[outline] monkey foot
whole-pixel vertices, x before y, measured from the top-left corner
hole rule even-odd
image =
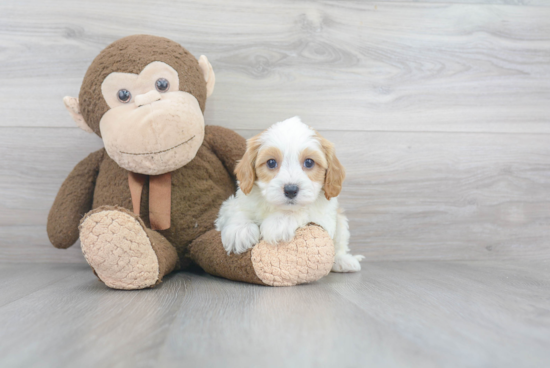
[[[207,272],[213,275],[233,280],[272,286],[291,286],[316,281],[329,273],[333,265],[335,255],[333,242],[328,233],[318,225],[309,225],[297,230],[294,239],[286,243],[271,245],[263,241],[243,253],[228,255],[222,244],[221,233],[213,229],[200,236],[189,247],[191,259]]]
[[[228,255],[222,244],[220,232],[213,229],[197,238],[190,246],[190,258],[208,273],[219,276],[232,280],[248,282],[255,284],[274,286],[289,286],[316,281],[329,273],[334,261],[334,245],[328,233],[319,226],[315,225],[310,225],[296,230],[296,236],[289,242],[272,245],[262,241],[244,253]]]
[[[142,289],[156,285],[161,279],[159,261],[143,223],[140,219],[127,210],[117,207],[102,207],[88,213],[81,222],[79,229],[82,250],[87,261],[101,281],[111,288],[118,289]]]
[[[291,286],[315,281],[327,275],[330,271],[334,262],[334,248],[333,241],[325,230],[316,225],[310,225],[297,230],[295,238],[289,242],[272,245],[262,241],[251,250],[251,261],[256,274],[263,283],[272,286]]]

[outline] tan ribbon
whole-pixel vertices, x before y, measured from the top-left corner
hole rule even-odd
[[[149,176],[149,217],[152,230],[165,230],[169,228],[171,224],[170,220],[171,214],[171,173],[167,173],[160,175],[155,175]],[[129,172],[128,179],[134,213],[139,216],[140,214],[141,196],[144,185],[148,175]]]

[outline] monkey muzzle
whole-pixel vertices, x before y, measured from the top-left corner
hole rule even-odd
[[[106,150],[109,156],[120,166],[129,171],[149,175],[158,175],[173,171],[185,165],[194,158],[204,139],[204,118],[197,99],[188,93],[179,91],[167,93],[161,96],[158,92],[153,91],[136,97],[135,103],[114,108],[105,113],[100,122],[100,127]]]

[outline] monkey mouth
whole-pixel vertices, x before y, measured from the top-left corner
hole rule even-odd
[[[142,153],[135,153],[119,151],[120,153],[128,155],[138,155],[136,156],[143,155],[152,155],[166,152],[172,150],[181,146],[187,143],[192,140],[196,136],[193,136],[187,140],[176,145],[170,148],[159,151]]]

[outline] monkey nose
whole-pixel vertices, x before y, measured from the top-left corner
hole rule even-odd
[[[161,96],[159,92],[155,90],[152,90],[144,94],[138,95],[135,98],[135,103],[138,107],[152,103],[161,99]]]

